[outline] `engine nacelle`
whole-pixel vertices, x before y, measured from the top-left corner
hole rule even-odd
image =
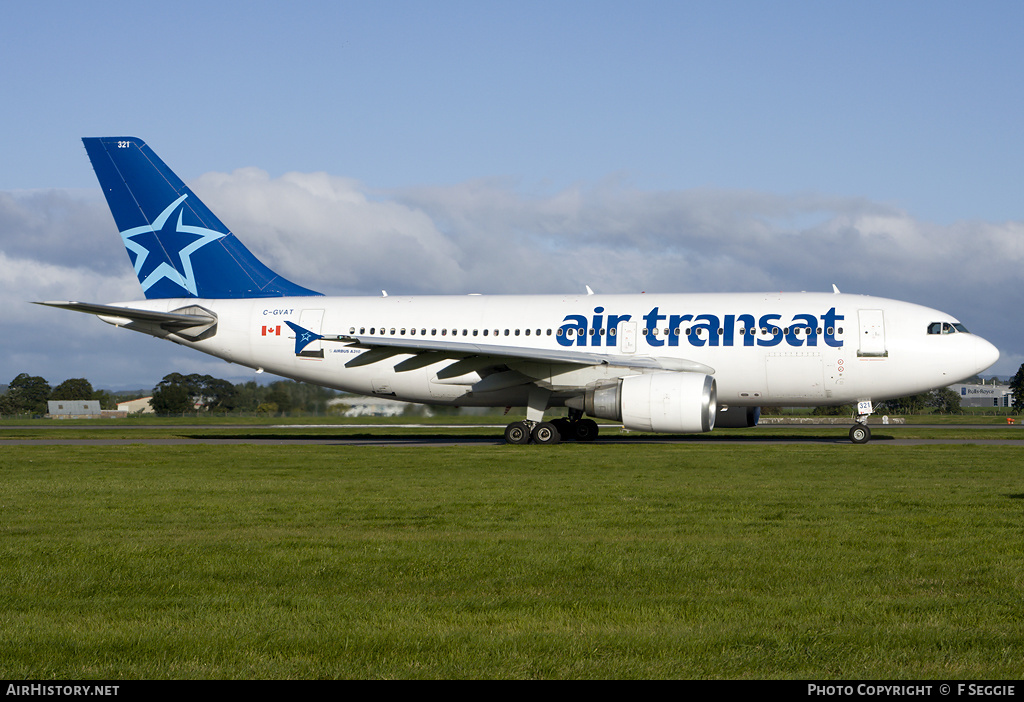
[[[583,399],[584,410],[592,417],[621,421],[627,429],[671,433],[697,433],[710,431],[714,428],[717,406],[716,383],[712,376],[687,372],[665,372],[627,377],[588,388]]]
[[[758,425],[761,407],[726,406],[728,407],[719,407],[716,416],[716,428],[749,428]]]

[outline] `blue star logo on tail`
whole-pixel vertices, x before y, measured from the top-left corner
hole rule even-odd
[[[127,250],[134,254],[134,268],[144,292],[164,278],[174,283],[195,296],[199,296],[191,259],[192,255],[207,245],[228,235],[227,234],[206,228],[183,224],[183,208],[180,207],[188,196],[186,193],[169,205],[152,223],[120,232]],[[175,254],[180,262],[180,269],[172,261]],[[171,215],[178,210],[176,221]]]

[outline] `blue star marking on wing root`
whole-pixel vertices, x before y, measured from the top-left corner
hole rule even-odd
[[[324,337],[300,326],[290,321],[285,320],[285,324],[296,333],[295,342],[295,355],[300,354],[305,347],[311,343]]]
[[[164,278],[180,286],[194,296],[199,296],[192,265],[191,256],[206,245],[225,236],[222,232],[183,224],[183,213],[180,209],[175,223],[171,215],[188,198],[187,193],[171,203],[152,223],[121,232],[121,237],[127,249],[135,255],[134,268],[144,291]],[[155,261],[164,258],[170,259],[176,253],[181,263],[181,272],[167,260],[160,260],[157,265],[153,265]],[[150,262],[151,270],[146,265],[152,254],[154,260]]]

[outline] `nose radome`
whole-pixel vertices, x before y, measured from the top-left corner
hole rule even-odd
[[[977,367],[977,374],[990,367],[998,361],[1000,354],[998,349],[992,344],[986,340],[980,337],[975,337],[975,347],[974,351],[975,363]]]

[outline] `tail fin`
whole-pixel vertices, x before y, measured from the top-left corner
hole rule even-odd
[[[88,154],[146,297],[151,298],[251,298],[319,295],[276,274],[257,259],[142,140],[132,137],[83,138]]]

